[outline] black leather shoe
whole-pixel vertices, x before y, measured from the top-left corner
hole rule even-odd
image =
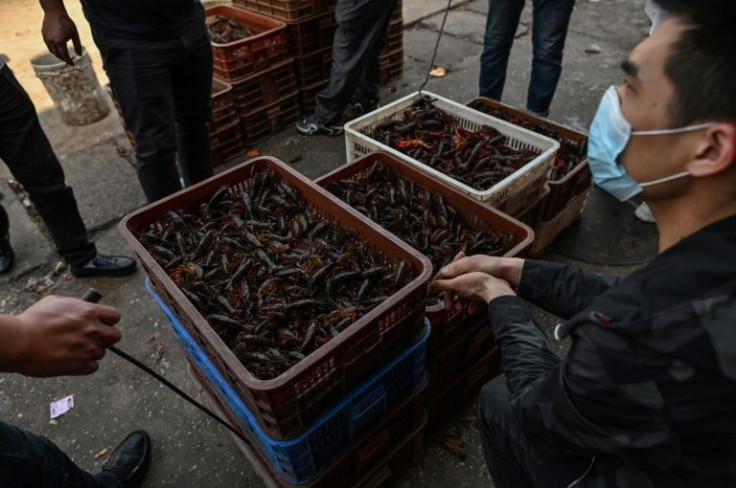
[[[15,263],[15,258],[14,253],[10,245],[9,241],[8,236],[0,237],[0,274],[4,274],[11,271]]]
[[[70,266],[71,272],[74,276],[79,278],[86,277],[99,277],[103,276],[110,277],[118,277],[128,275],[134,272],[136,268],[136,263],[133,259],[123,256],[108,256],[99,254],[83,266]]]
[[[131,433],[115,448],[110,458],[103,466],[103,472],[107,471],[113,474],[121,483],[122,488],[138,488],[141,484],[150,463],[151,453],[151,445],[149,435],[144,430],[139,430]]]

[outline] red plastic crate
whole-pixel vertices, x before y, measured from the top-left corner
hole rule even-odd
[[[247,117],[254,112],[282,99],[297,90],[297,83],[292,59],[287,59],[263,72],[232,82],[232,95],[234,107],[240,117]]]
[[[424,326],[424,304],[432,267],[427,259],[393,236],[384,234],[379,227],[282,162],[270,157],[260,157],[221,173],[125,216],[118,226],[120,232],[133,249],[160,296],[256,417],[261,425],[273,438],[282,439],[297,435],[355,386],[410,345]],[[194,210],[225,184],[235,191],[245,188],[254,175],[268,169],[273,170],[285,183],[292,185],[314,214],[355,232],[369,245],[382,251],[390,263],[406,260],[415,271],[416,277],[405,287],[352,324],[336,337],[277,378],[266,380],[255,378],[235,356],[205,319],[140,242],[138,238],[151,224],[173,209]]]
[[[207,18],[219,15],[234,18],[242,25],[257,33],[253,36],[226,44],[212,43],[214,73],[219,77],[227,81],[236,80],[249,75],[264,71],[290,56],[285,23],[278,20],[233,6],[216,6],[205,9]]]
[[[533,242],[533,233],[529,227],[504,214],[492,207],[468,196],[393,156],[382,152],[372,152],[315,180],[316,184],[326,188],[331,183],[359,177],[376,163],[389,166],[405,179],[413,181],[417,186],[426,188],[444,197],[448,203],[456,209],[472,228],[478,229],[483,228],[489,231],[508,231],[515,236],[514,246],[504,256],[524,256]],[[425,313],[431,324],[432,330],[428,345],[428,355],[430,356],[447,345],[456,341],[463,333],[468,322],[464,313],[456,312],[448,316],[443,301],[426,307]]]
[[[298,93],[296,91],[271,104],[263,108],[241,118],[241,130],[243,137],[245,143],[251,145],[261,141],[289,127],[297,121],[299,116],[299,110]]]
[[[529,205],[521,210],[513,216],[533,229],[535,229],[537,224],[542,221],[543,214],[546,207],[548,196],[549,198],[550,191],[549,187],[543,187],[541,192],[538,197],[533,200]]]
[[[385,486],[387,482],[395,482],[415,464],[422,450],[425,428],[428,416],[425,407],[425,387],[410,397],[385,417],[377,421],[344,453],[328,467],[318,479],[309,484],[293,485],[286,482],[279,477],[265,455],[252,442],[246,445],[249,450],[268,473],[270,482],[282,488],[302,487],[307,488],[377,488]],[[189,363],[187,368],[193,378],[202,389],[208,404],[242,434],[248,439],[247,433],[241,428],[235,415],[219,398],[201,373],[194,364]],[[264,470],[257,470],[261,475]],[[238,438],[235,443],[243,441]]]
[[[466,106],[508,121],[515,118],[528,123],[546,126],[544,131],[536,131],[539,133],[557,140],[561,142],[566,139],[585,147],[587,143],[588,136],[584,133],[553,122],[548,119],[535,116],[506,104],[484,97],[478,97],[468,102]],[[579,163],[560,179],[554,180],[549,180],[550,193],[543,206],[540,210],[540,217],[544,220],[550,220],[560,213],[574,197],[589,189],[592,183],[592,175],[588,165],[587,156],[581,155]]]
[[[287,32],[290,46],[294,55],[299,56],[304,56],[319,50],[332,47],[336,27],[334,15],[334,11],[328,11],[323,13],[306,18],[300,19],[299,21],[287,23]]]
[[[404,57],[403,48],[397,51],[383,54],[380,59],[380,84],[382,85],[403,77],[403,65]]]
[[[387,35],[382,54],[382,56],[403,49],[403,21],[399,19],[391,22],[388,28]]]
[[[247,149],[242,138],[240,126],[240,120],[235,116],[231,123],[217,130],[211,132],[211,146],[212,162],[213,166],[220,166],[246,153]]]
[[[235,117],[235,112],[233,107],[232,86],[225,81],[214,78],[212,85],[212,98],[211,96],[212,109],[211,122],[213,127],[220,128],[229,124]]]
[[[256,11],[281,20],[295,20],[315,15],[330,10],[334,10],[337,0],[234,0],[235,4],[240,5],[250,10]]]

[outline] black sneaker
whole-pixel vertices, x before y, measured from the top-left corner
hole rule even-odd
[[[123,488],[138,488],[141,484],[150,463],[151,455],[151,445],[149,436],[144,430],[138,430],[128,435],[114,450],[109,459],[103,466],[103,472],[108,472],[115,476],[118,480]]]
[[[15,263],[15,258],[14,253],[9,241],[9,236],[7,235],[0,237],[0,274],[4,274],[11,271]]]
[[[337,136],[343,134],[343,129],[342,125],[325,125],[318,121],[318,120],[314,114],[300,120],[296,123],[296,127],[299,132],[305,135],[313,136],[314,135],[322,135]]]
[[[71,273],[77,278],[90,277],[119,277],[131,274],[136,270],[136,263],[133,259],[123,256],[108,256],[99,254],[83,266],[70,266]]]

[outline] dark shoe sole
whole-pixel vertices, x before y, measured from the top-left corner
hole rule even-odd
[[[70,270],[73,276],[77,278],[100,277],[123,277],[132,274],[136,271],[137,267],[135,264],[125,267],[109,269],[84,269],[86,268],[76,269],[72,266]]]

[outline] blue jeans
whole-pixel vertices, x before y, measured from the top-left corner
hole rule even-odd
[[[120,488],[120,484],[115,476],[109,472],[104,471],[97,475],[92,475],[79,467],[53,443],[47,439],[25,431],[0,421],[0,487],[47,488]]]
[[[562,58],[570,17],[576,0],[533,0],[533,25],[532,32],[533,54],[531,80],[528,88],[527,109],[532,113],[547,117],[562,69]],[[489,7],[481,63],[479,86],[480,95],[500,101],[504,87],[509,56],[524,5],[526,0],[489,0]]]

